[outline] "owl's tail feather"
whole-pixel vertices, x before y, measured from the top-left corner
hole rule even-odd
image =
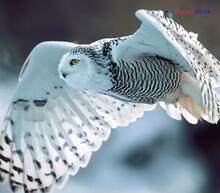
[[[186,73],[184,72],[182,76],[182,81],[180,86],[178,90],[172,95],[169,97],[175,98],[175,101],[171,101],[164,99],[163,102],[160,102],[160,105],[167,111],[168,115],[175,119],[179,120],[181,119],[181,115],[189,122],[195,125],[198,121],[203,119],[211,123],[217,123],[220,117],[220,97],[215,91],[210,84],[204,86],[207,86],[206,91],[205,93],[201,88],[198,82],[192,78]]]

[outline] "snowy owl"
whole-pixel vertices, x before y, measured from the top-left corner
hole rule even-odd
[[[172,118],[180,120],[182,116],[188,121],[195,124],[200,118],[212,123],[217,123],[220,115],[220,99],[214,89],[220,82],[220,63],[197,39],[197,34],[188,32],[171,18],[165,17],[162,11],[137,10],[136,16],[142,23],[140,28],[133,35],[117,38],[100,40],[87,45],[79,45],[67,42],[43,42],[36,46],[27,58],[21,71],[18,85],[12,102],[6,116],[1,133],[0,148],[0,179],[3,183],[8,178],[13,191],[23,188],[26,193],[41,191],[49,193],[56,184],[59,188],[64,184],[69,175],[75,175],[80,167],[86,167],[90,159],[92,152],[98,150],[104,140],[109,137],[111,128],[124,126],[142,116],[145,110],[153,110],[157,103],[163,107]]]

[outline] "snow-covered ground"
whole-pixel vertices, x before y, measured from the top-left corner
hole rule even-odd
[[[113,130],[110,139],[104,143],[101,149],[93,155],[92,159],[88,167],[80,170],[76,176],[70,178],[62,190],[55,190],[55,193],[117,193],[121,192],[132,193],[202,193],[207,183],[207,174],[206,169],[200,157],[188,147],[184,129],[179,121],[175,121],[170,119],[162,109],[158,108],[155,111],[148,112],[134,123],[126,127]],[[13,78],[0,80],[0,123],[4,116],[15,89],[17,80]],[[7,193],[11,192],[8,184],[0,186],[0,193]]]

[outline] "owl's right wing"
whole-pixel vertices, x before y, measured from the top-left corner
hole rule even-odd
[[[2,182],[9,178],[10,185],[13,192],[22,187],[26,193],[40,191],[45,192],[49,192],[52,188],[54,184],[61,186],[67,180],[68,176],[76,174],[79,168],[87,166],[93,151],[97,150],[101,145],[103,141],[109,137],[111,128],[120,126],[124,126],[133,121],[138,117],[142,116],[145,110],[151,110],[156,106],[126,103],[120,101],[111,97],[87,91],[83,92],[70,88],[58,77],[57,68],[62,55],[77,44],[65,42],[44,42],[35,47],[27,59],[20,75],[20,79],[12,102],[5,118],[0,138],[0,179]]]

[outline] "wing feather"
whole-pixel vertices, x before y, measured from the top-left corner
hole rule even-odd
[[[144,55],[159,55],[166,58],[171,60],[177,63],[184,69],[191,74],[192,77],[196,78],[197,69],[202,68],[208,75],[214,79],[216,84],[220,83],[219,82],[220,75],[220,63],[201,43],[197,40],[198,34],[191,32],[186,31],[182,26],[175,22],[172,18],[164,17],[163,11],[138,10],[136,13],[137,18],[142,22],[141,26],[134,34],[127,37],[125,41],[123,41],[114,47],[112,51],[113,53],[113,58],[116,60],[123,58],[124,60],[128,59],[132,59],[136,57],[141,57]],[[192,57],[196,58],[196,63],[194,62]]]
[[[117,127],[126,125],[130,122],[143,115],[144,111],[153,109],[156,105],[150,105],[134,104],[123,102],[108,96],[87,91],[80,91],[72,89],[66,86],[63,81],[59,79],[57,72],[57,67],[61,56],[71,48],[75,46],[75,44],[64,42],[44,42],[34,48],[28,58],[28,66],[26,63],[21,75],[20,80],[14,97],[5,120],[3,129],[1,134],[0,149],[0,173],[1,181],[5,180],[9,177],[13,192],[22,187],[25,192],[35,192],[39,190],[42,192],[49,192],[53,189],[53,185],[60,187],[64,184],[70,175],[75,175],[78,171],[80,167],[86,167],[89,162],[93,151],[98,150],[103,141],[107,140],[110,135],[111,129]]]
[[[112,51],[113,59],[116,61],[122,59],[126,61],[145,56],[157,55],[171,60],[179,66],[182,70],[187,72],[193,79],[197,81],[201,92],[204,114],[203,119],[215,123],[219,120],[219,115],[217,112],[217,99],[214,93],[214,87],[218,87],[220,83],[220,63],[197,39],[197,34],[187,31],[180,25],[175,22],[172,18],[164,17],[163,11],[138,10],[136,13],[137,18],[142,22],[141,26],[133,35],[126,37],[126,40],[122,41],[116,45],[114,45]]]

